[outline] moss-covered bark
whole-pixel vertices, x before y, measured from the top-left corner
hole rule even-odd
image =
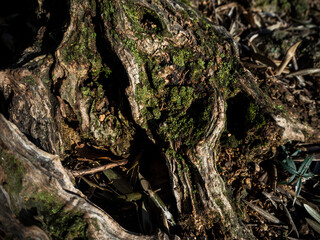
[[[101,5],[105,36],[120,59],[128,75],[130,85],[127,90],[132,111],[135,122],[145,129],[148,135],[164,152],[169,166],[173,190],[182,226],[190,229],[196,235],[204,234],[206,230],[212,228],[214,222],[221,222],[225,232],[229,231],[231,235],[240,237],[246,235],[236,217],[226,196],[223,182],[216,172],[214,164],[215,158],[214,154],[217,141],[225,125],[225,109],[226,99],[235,95],[241,90],[241,85],[238,79],[242,77],[243,71],[237,59],[236,51],[228,41],[228,37],[222,29],[215,27],[202,16],[185,4],[159,1],[155,4],[149,4],[144,1],[104,1]]]
[[[108,148],[116,158],[131,157],[138,151],[135,147],[143,145],[142,139],[148,139],[148,144],[159,150],[161,157],[165,160],[166,183],[170,183],[168,194],[174,196],[170,207],[178,226],[172,231],[179,236],[204,236],[208,238],[215,236],[237,239],[255,238],[243,225],[236,214],[234,202],[228,195],[225,184],[217,172],[218,147],[228,146],[235,149],[241,146],[243,157],[248,160],[265,153],[278,143],[283,133],[285,140],[312,134],[312,129],[305,128],[289,118],[287,113],[275,105],[267,94],[261,90],[253,76],[239,63],[237,45],[224,28],[213,24],[205,17],[186,3],[168,0],[145,1],[141,0],[117,0],[85,1],[71,0],[68,5],[68,13],[64,17],[62,32],[57,33],[55,28],[40,28],[35,45],[24,53],[22,63],[13,69],[8,69],[0,72],[1,97],[5,100],[8,107],[1,109],[6,118],[19,127],[11,132],[23,132],[39,149],[25,139],[21,149],[14,144],[20,141],[20,135],[11,145],[5,144],[6,137],[0,139],[10,153],[1,156],[0,170],[6,174],[0,183],[11,199],[13,212],[24,225],[23,219],[32,219],[32,223],[53,238],[84,238],[90,236],[97,239],[136,239],[165,238],[167,233],[161,232],[151,237],[136,235],[123,229],[100,209],[90,203],[73,187],[68,174],[57,161],[59,155],[62,160],[80,143],[89,143],[93,146]],[[53,50],[39,49],[47,41],[46,36],[62,36]],[[152,156],[140,164],[154,165],[158,156]],[[37,1],[43,3],[39,8],[39,12],[53,13],[45,6],[46,1]],[[4,126],[11,126],[6,119],[1,119]],[[33,149],[27,156],[23,154],[25,149]],[[297,131],[291,135],[286,134],[293,128]],[[55,154],[48,156],[43,150]],[[148,174],[152,177],[157,169]],[[38,173],[38,178],[32,179]]]

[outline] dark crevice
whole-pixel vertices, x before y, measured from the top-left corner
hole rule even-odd
[[[48,151],[48,149],[45,149],[41,144],[41,143],[40,139],[37,139],[35,138],[31,135],[32,133],[31,134],[29,129],[28,132],[23,132],[25,136],[26,136],[28,140],[38,147],[40,149],[46,151]],[[17,125],[20,128],[18,129],[23,129],[21,128]]]
[[[156,14],[152,12],[146,12],[143,16],[141,20],[141,23],[144,28],[145,29],[147,33],[151,34],[153,33],[157,34],[161,34],[162,33],[164,29],[162,25],[160,20],[156,16],[155,18]]]
[[[103,75],[97,80],[102,85],[109,102],[109,106],[120,110],[124,117],[130,121],[134,123],[132,116],[130,105],[126,95],[125,90],[129,85],[129,80],[125,69],[121,61],[117,55],[113,50],[110,42],[102,33],[104,28],[103,23],[101,19],[97,17],[93,17],[92,20],[95,25],[96,39],[97,49],[101,56],[102,62],[106,64],[111,70],[110,75],[106,79]],[[97,16],[101,15],[99,7],[97,9]]]
[[[41,51],[47,53],[53,53],[56,49],[60,43],[62,39],[67,26],[69,25],[70,17],[69,15],[70,3],[69,1],[61,0],[54,1],[44,1],[44,5],[43,7],[46,11],[50,13],[50,17],[46,25],[46,32],[45,32],[41,48]]]
[[[200,130],[207,126],[208,122],[208,119],[205,118],[210,116],[204,116],[206,113],[206,109],[208,105],[208,103],[206,99],[196,99],[188,109],[186,113],[186,114],[189,118],[194,119],[195,126],[194,127],[195,130]],[[200,141],[200,139],[200,137],[204,137],[203,136],[198,136],[199,138],[194,140],[196,142]]]
[[[146,65],[145,69],[147,77],[149,83],[151,88],[155,90],[156,90],[156,88],[152,80],[152,75],[151,71],[153,71],[148,67],[150,66]]]
[[[17,64],[13,66],[17,68],[20,67],[29,62],[37,56],[45,54],[54,53],[61,41],[63,37],[63,35],[70,20],[68,10],[70,6],[68,1],[58,0],[53,2],[51,1],[45,1],[43,6],[43,13],[37,18],[34,14],[34,20],[37,24],[37,29],[29,44],[30,47],[33,44],[34,51],[23,56],[22,57]],[[41,26],[45,26],[45,28],[41,29],[42,33],[38,32]],[[36,34],[39,34],[38,39],[36,41]],[[36,64],[34,67],[37,68]],[[43,37],[40,35],[43,34]]]
[[[33,207],[29,209],[21,209],[18,215],[18,218],[21,223],[25,226],[29,227],[30,226],[36,225],[37,226],[41,226],[41,222],[36,220],[35,218],[38,214],[38,211],[36,207]]]
[[[0,60],[0,69],[3,69],[9,67],[16,62],[17,62],[21,54],[27,47],[31,46],[37,33],[39,25],[36,14],[37,4],[37,0],[24,1],[20,1],[14,0],[12,1],[6,1],[5,4],[3,3],[0,9],[0,53],[1,51]]]
[[[6,119],[9,119],[9,108],[13,97],[13,93],[12,91],[7,99],[6,99],[3,93],[3,91],[0,91],[0,113],[3,114]]]
[[[249,127],[246,119],[247,115],[247,110],[251,101],[249,97],[241,93],[240,93],[234,97],[227,100],[227,128],[230,134],[234,135],[238,141],[239,140],[244,139],[246,135],[246,133]]]
[[[64,103],[67,108],[68,111],[66,115],[67,115],[67,118],[64,119],[66,124],[71,128],[75,130],[76,131],[80,130],[79,129],[80,124],[78,120],[77,121],[77,117],[73,110],[73,109],[67,101],[63,100]]]

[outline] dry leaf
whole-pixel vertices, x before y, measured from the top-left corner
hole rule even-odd
[[[300,45],[301,41],[298,42],[291,47],[290,48],[287,52],[281,63],[276,69],[275,74],[276,76],[281,74],[291,60],[295,55],[295,53],[297,49],[298,46]]]

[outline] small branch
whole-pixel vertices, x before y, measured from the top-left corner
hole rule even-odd
[[[288,64],[292,59],[295,55],[297,48],[300,45],[301,41],[300,41],[298,42],[292,46],[290,48],[287,52],[282,61],[280,65],[276,68],[275,72],[275,76],[277,76],[281,74]]]
[[[71,172],[75,178],[76,177],[77,177],[89,174],[91,174],[102,171],[119,166],[121,166],[127,164],[128,160],[122,160],[124,161],[114,162],[116,163],[111,163],[97,167],[89,169],[76,170],[72,170]]]

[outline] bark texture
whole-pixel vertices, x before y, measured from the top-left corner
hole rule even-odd
[[[15,67],[0,71],[0,88],[3,101],[0,118],[1,134],[0,139],[1,151],[0,168],[1,176],[0,201],[4,214],[0,219],[0,230],[11,236],[21,236],[41,239],[60,238],[91,237],[95,239],[166,239],[169,235],[161,231],[152,236],[137,235],[122,228],[111,217],[98,207],[88,201],[82,193],[74,187],[72,175],[62,167],[61,162],[79,142],[88,141],[97,146],[103,146],[120,158],[130,156],[142,134],[161,150],[160,157],[165,161],[169,178],[167,180],[174,198],[172,209],[180,230],[176,231],[179,236],[200,235],[208,237],[223,235],[235,239],[254,239],[253,235],[238,219],[232,201],[227,194],[225,183],[218,174],[215,164],[222,133],[226,129],[233,134],[243,135],[248,160],[268,152],[270,148],[288,140],[319,140],[316,130],[304,123],[300,123],[290,112],[280,111],[268,96],[259,87],[255,78],[238,61],[238,47],[223,27],[213,25],[208,19],[186,4],[170,0],[146,1],[142,0],[82,1],[70,0],[59,30],[46,26],[39,28],[37,38],[33,46],[27,49]],[[53,21],[58,8],[50,8],[45,1],[39,1],[38,15]],[[56,34],[54,47],[46,48],[50,32]],[[12,225],[4,224],[7,215]],[[153,165],[151,157],[148,164]]]

